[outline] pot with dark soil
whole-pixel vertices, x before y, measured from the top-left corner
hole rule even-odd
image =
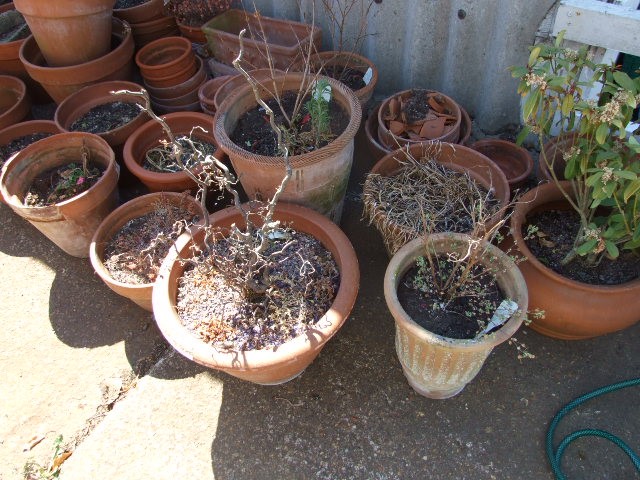
[[[133,25],[157,19],[163,17],[163,0],[116,0],[113,11],[113,15],[118,18],[125,21],[131,25]]]
[[[122,296],[130,299],[146,310],[152,311],[152,290],[161,264],[170,248],[181,233],[196,222],[202,215],[200,204],[196,199],[185,194],[169,192],[157,192],[135,198],[119,207],[108,215],[102,222],[92,238],[90,249],[90,259],[95,271],[110,289]]]
[[[118,198],[117,184],[119,172],[113,151],[103,139],[94,134],[82,133],[60,133],[28,145],[4,165],[0,177],[0,190],[7,204],[19,215],[27,220],[69,255],[80,257],[88,257],[91,238],[104,217],[117,206]]]
[[[504,140],[492,138],[486,138],[473,143],[470,147],[491,159],[504,173],[506,177],[512,192],[525,184],[532,171],[534,163],[532,156],[527,150],[515,143]]]
[[[300,204],[311,208],[339,222],[353,159],[354,137],[359,127],[361,118],[361,106],[355,94],[340,82],[326,77],[319,77],[314,84],[311,78],[299,73],[291,73],[275,81],[280,100],[264,88],[260,88],[260,95],[275,113],[275,123],[282,126],[287,133],[285,137],[295,180],[288,183],[282,197],[283,201]],[[215,118],[214,134],[219,145],[229,156],[245,192],[253,199],[270,199],[280,184],[284,169],[284,161],[278,149],[278,140],[262,107],[258,105],[251,87],[247,86],[239,90],[221,104]],[[317,92],[319,88],[331,93],[325,97]]]
[[[207,39],[202,29],[202,25],[216,16],[226,11],[231,7],[232,0],[168,0],[165,6],[165,11],[176,18],[176,21],[182,35],[191,41],[197,43],[206,43]]]
[[[518,252],[525,260],[519,264],[529,290],[530,308],[544,314],[532,322],[530,327],[540,333],[556,338],[569,340],[590,338],[627,328],[640,320],[640,257],[632,252],[621,253],[621,258],[614,260],[604,257],[595,265],[586,263],[587,258],[579,257],[563,265],[563,259],[572,247],[579,224],[576,213],[572,210],[555,182],[538,186],[526,193],[516,205],[511,221],[511,234],[513,241],[508,242],[503,248],[509,250],[514,241]],[[570,192],[571,188],[569,182],[562,182],[562,186]]]
[[[429,398],[444,399],[458,394],[477,374],[494,347],[510,339],[525,319],[528,305],[527,288],[520,272],[512,259],[490,243],[464,234],[445,232],[415,239],[404,246],[393,256],[385,273],[384,284],[385,299],[396,324],[396,351],[404,373],[410,385],[419,393]]]
[[[19,58],[19,51],[26,38],[30,35],[30,31],[26,22],[20,13],[15,8],[12,2],[5,5],[0,6],[0,72],[25,79],[28,76]]]

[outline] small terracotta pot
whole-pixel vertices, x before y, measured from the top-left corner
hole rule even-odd
[[[175,85],[184,81],[194,75],[196,71],[195,56],[191,48],[191,42],[187,39],[183,37],[168,37],[155,40],[146,45],[137,52],[135,59],[141,74],[150,85],[157,87]],[[163,80],[177,77],[183,79],[167,85],[160,84]]]
[[[506,177],[512,192],[525,184],[533,168],[533,159],[528,151],[512,142],[499,139],[486,138],[478,141],[469,147],[488,157],[502,170]]]
[[[112,17],[114,0],[87,0],[83,1],[71,0],[44,1],[40,0],[14,0],[15,7],[24,16],[37,43],[48,64],[53,67],[62,67],[83,64],[104,56],[110,51],[112,28]]]
[[[216,111],[219,110],[221,104],[231,95],[249,84],[241,74],[236,74],[238,75],[228,76],[227,82],[225,82],[218,88],[213,97],[213,103]],[[275,69],[273,75],[271,69],[265,68],[267,69],[258,69],[249,71],[250,74],[255,81],[260,82],[269,82],[269,87],[271,82],[272,76],[275,76],[274,80],[280,78],[285,75],[285,72]]]
[[[132,24],[133,38],[137,49],[141,48],[153,41],[165,37],[178,35],[179,31],[174,17],[162,16],[162,17],[140,23]]]
[[[139,97],[128,94],[115,95],[110,92],[121,90],[128,90],[134,92],[138,92],[142,90],[141,86],[133,82],[119,81],[107,81],[85,87],[67,97],[57,108],[54,115],[54,120],[62,131],[69,131],[75,121],[97,106],[118,101],[144,106],[143,100]],[[98,134],[112,147],[118,160],[122,161],[122,148],[127,138],[150,118],[148,114],[140,110],[139,114],[130,122],[118,128]]]
[[[147,151],[159,145],[161,139],[167,139],[161,126],[155,120],[150,120],[140,127],[129,137],[125,143],[123,151],[124,162],[129,171],[153,192],[162,191],[172,191],[181,192],[187,190],[195,190],[197,184],[184,172],[166,173],[154,172],[146,169],[142,166]],[[182,111],[168,114],[163,117],[176,137],[190,134],[193,128],[197,126],[203,128],[204,132],[198,129],[194,131],[193,136],[204,141],[217,145],[212,133],[212,120],[210,116],[202,113]],[[218,159],[222,158],[222,152],[218,152]]]
[[[502,248],[506,251],[512,253],[511,249],[514,243],[517,251],[527,260],[518,264],[526,281],[529,292],[529,309],[544,311],[544,318],[537,318],[529,325],[533,330],[550,337],[567,340],[576,340],[590,338],[621,330],[633,325],[640,320],[640,279],[615,286],[601,286],[587,284],[569,279],[544,266],[533,254],[527,246],[522,235],[522,229],[526,222],[527,216],[533,213],[553,209],[568,210],[569,206],[560,190],[555,183],[547,183],[538,186],[526,193],[516,205],[510,221],[511,234]],[[572,192],[570,181],[560,183],[565,191]]]
[[[56,103],[59,103],[72,93],[88,85],[108,80],[129,80],[132,74],[134,46],[130,28],[126,23],[114,18],[112,39],[114,47],[109,53],[99,58],[83,64],[63,67],[48,67],[33,36],[29,37],[20,49],[20,58],[30,76],[42,85]]]
[[[418,257],[423,255],[427,244],[435,254],[457,253],[461,256],[466,255],[471,237],[464,234],[447,232],[429,235],[426,239],[418,238],[408,243],[393,256],[387,268],[384,279],[384,294],[387,305],[395,321],[396,331],[395,339],[396,351],[405,376],[414,390],[425,397],[436,399],[445,399],[457,395],[476,376],[494,347],[508,340],[518,329],[526,317],[528,302],[527,287],[521,273],[512,259],[493,245],[483,242],[481,248],[486,249],[486,254],[481,257],[479,264],[495,274],[497,282],[505,297],[518,303],[518,309],[502,327],[493,333],[472,339],[454,339],[441,336],[420,327],[404,310],[397,296],[397,289],[406,272],[414,265]]]
[[[149,0],[141,4],[133,7],[121,9],[115,9],[114,7],[113,14],[114,16],[132,25],[150,21],[153,20],[158,19],[164,16],[163,9],[164,4],[163,0]]]
[[[31,103],[30,95],[28,95],[25,83],[20,79],[16,77],[4,75],[0,75],[0,129],[1,129],[20,122],[30,115]]]
[[[217,92],[225,82],[231,78],[230,76],[220,76],[207,81],[200,86],[198,93],[198,97],[202,108],[205,113],[215,114],[216,109],[214,99]]]
[[[26,219],[65,252],[70,255],[85,258],[89,255],[89,246],[92,236],[104,217],[117,206],[118,200],[117,186],[119,171],[113,151],[103,139],[93,134],[76,132],[72,133],[61,133],[35,142],[23,149],[3,166],[0,176],[0,190],[5,200],[15,213]],[[28,207],[23,204],[25,196],[33,181],[40,173],[75,161],[82,162],[82,148],[89,149],[91,161],[102,166],[105,170],[98,182],[84,192],[60,203],[43,207]]]
[[[189,40],[194,43],[198,43],[203,44],[208,42],[201,26],[190,26],[183,23],[177,20],[177,25],[180,31],[181,35]]]
[[[159,101],[172,99],[184,96],[193,92],[196,92],[196,97],[198,91],[207,78],[206,71],[204,67],[204,63],[200,58],[196,56],[197,71],[193,76],[182,83],[174,86],[159,88],[151,86],[145,82],[145,87],[152,99],[155,99]]]
[[[185,270],[185,263],[179,261],[179,257],[188,257],[191,239],[187,234],[180,237],[164,261],[153,291],[153,310],[156,321],[162,333],[175,349],[188,358],[207,367],[223,371],[241,379],[264,385],[272,385],[284,383],[300,375],[315,358],[330,339],[341,327],[350,313],[356,300],[359,284],[359,269],[356,254],[346,235],[333,223],[318,213],[303,207],[283,203],[279,203],[276,208],[274,218],[290,226],[294,229],[311,235],[321,242],[332,254],[340,272],[340,287],[329,310],[306,333],[294,338],[275,348],[244,351],[223,351],[203,342],[183,326],[176,312],[177,283]],[[227,208],[210,215],[212,225],[226,229],[233,223],[243,228],[243,218],[236,208]],[[203,237],[201,229],[195,236],[195,242],[200,243]]]
[[[152,304],[152,292],[154,283],[138,284],[131,284],[118,281],[113,278],[104,264],[104,251],[110,241],[122,228],[129,221],[143,216],[155,210],[158,201],[162,201],[178,206],[185,206],[202,216],[200,203],[193,197],[178,193],[170,192],[157,192],[134,198],[117,208],[106,217],[95,232],[91,241],[89,255],[92,266],[98,275],[112,291],[131,300],[148,311],[153,311]]]

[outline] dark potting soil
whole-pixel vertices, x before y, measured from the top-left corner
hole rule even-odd
[[[179,281],[177,304],[178,314],[183,324],[196,336],[220,349],[250,350],[274,347],[306,332],[309,326],[316,324],[331,306],[339,287],[339,270],[330,252],[316,239],[304,233],[287,230],[283,238],[274,239],[265,254],[282,251],[274,256],[268,283],[270,287],[265,294],[251,299],[232,284],[232,277],[239,276],[230,271],[226,276],[206,262],[197,267],[188,267]],[[215,243],[213,255],[231,260],[228,242],[224,240]]]
[[[46,171],[42,173],[34,179],[24,199],[24,205],[32,207],[41,207],[55,204],[71,198],[87,190],[99,180],[105,169],[101,166],[89,163],[87,171],[83,171],[82,164],[73,162]]]
[[[0,33],[0,43],[6,43],[15,41],[26,38],[31,34],[30,29],[26,26],[26,22],[23,17],[14,10],[0,14],[1,18],[9,18],[5,16],[11,16],[12,20],[0,23],[0,27],[3,29]]]
[[[417,266],[410,268],[399,283],[397,295],[400,303],[405,312],[419,325],[426,330],[444,337],[455,339],[472,339],[487,325],[500,304],[505,298],[498,286],[492,273],[477,264],[473,269],[474,277],[469,285],[469,294],[454,298],[449,304],[445,306],[446,301],[429,275],[421,274]],[[441,274],[451,274],[451,263],[441,259]]]
[[[628,251],[621,251],[619,256],[615,261],[605,257],[598,263],[591,266],[586,257],[578,256],[565,265],[560,264],[572,247],[576,235],[580,227],[580,222],[578,214],[571,210],[565,211],[552,210],[529,215],[527,219],[527,224],[523,226],[522,236],[526,237],[530,226],[536,227],[537,232],[528,236],[525,241],[529,249],[540,262],[557,273],[573,280],[593,285],[617,285],[631,281],[640,277],[640,257]]]
[[[165,173],[172,173],[180,171],[181,167],[171,159],[171,147],[168,143],[166,146],[160,145],[146,152],[143,168],[154,172]],[[193,150],[188,141],[188,137],[184,136],[180,136],[175,139],[183,148],[182,161],[185,167],[189,169],[197,165],[196,158],[193,154]],[[215,154],[216,146],[212,143],[195,138],[192,141],[197,150],[205,156]]]
[[[121,127],[133,121],[141,112],[139,106],[134,103],[116,101],[99,105],[93,108],[72,123],[69,129],[71,131],[78,131],[97,134],[111,131]]]
[[[155,281],[161,263],[178,236],[184,231],[186,227],[198,221],[200,212],[190,210],[193,204],[176,205],[159,200],[153,211],[127,222],[109,241],[105,247],[103,257],[105,266],[114,280],[128,284],[147,284]]]
[[[53,133],[46,133],[42,132],[23,136],[17,138],[5,145],[0,145],[0,167],[14,154],[18,152],[34,142],[53,135]]]
[[[117,0],[113,8],[116,9],[125,9],[130,8],[141,5],[149,1],[150,0]]]
[[[366,85],[363,79],[365,73],[349,67],[338,66],[334,65],[335,66],[325,66],[321,71],[327,76],[333,78],[341,82],[354,91],[364,88]]]
[[[257,106],[244,114],[240,117],[230,139],[241,148],[255,154],[267,156],[278,156],[277,141],[277,136],[270,125],[269,119],[262,107]],[[289,131],[289,136],[296,139],[294,145],[288,145],[290,156],[301,154],[316,149],[311,139],[313,135],[311,134],[312,124],[311,117],[302,106],[299,117],[293,121],[294,125]],[[319,144],[318,148],[325,146],[334,138],[340,135],[348,125],[349,117],[335,101],[331,100],[329,104],[329,110],[331,138],[325,139]],[[296,94],[292,92],[285,92],[281,99],[283,107],[289,117],[293,111],[296,99]],[[286,125],[286,120],[274,98],[265,103],[274,111],[275,123],[278,125]],[[309,99],[304,99],[303,105]]]
[[[430,110],[427,97],[427,90],[421,89],[413,89],[411,93],[410,97],[403,102],[403,112],[408,124],[412,124],[424,119],[426,117]]]

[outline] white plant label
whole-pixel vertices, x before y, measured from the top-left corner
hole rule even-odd
[[[369,85],[373,75],[373,71],[371,67],[369,67],[365,73],[363,77],[363,80],[366,85]]]
[[[511,300],[507,299],[502,301],[493,315],[491,319],[487,325],[477,336],[485,335],[490,331],[502,325],[516,312],[518,308],[518,304]]]

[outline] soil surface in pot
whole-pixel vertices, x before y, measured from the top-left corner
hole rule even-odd
[[[557,273],[573,280],[593,285],[618,285],[640,278],[640,257],[628,251],[620,251],[620,255],[615,261],[605,257],[598,263],[592,265],[587,261],[586,257],[578,256],[564,266],[561,262],[571,249],[580,226],[579,215],[573,211],[565,211],[551,210],[532,214],[527,217],[527,224],[523,226],[522,234],[529,249],[540,262]]]
[[[0,168],[9,157],[23,149],[34,142],[53,135],[53,133],[45,132],[37,133],[22,136],[17,138],[5,145],[0,146]]]
[[[86,113],[74,121],[69,128],[70,131],[77,131],[98,134],[111,131],[121,127],[131,122],[141,114],[141,110],[137,104],[125,102],[116,101],[95,106]]]
[[[293,122],[293,126],[286,131],[284,140],[288,147],[290,156],[297,155],[315,150],[328,144],[345,130],[349,122],[349,118],[346,112],[333,100],[329,102],[329,135],[325,136],[318,142],[312,128],[313,122],[304,105],[308,100],[308,96],[302,103],[302,107],[298,116]],[[230,138],[237,145],[241,148],[255,154],[267,156],[278,156],[277,137],[270,125],[269,119],[262,107],[257,106],[241,116]],[[286,92],[281,98],[284,110],[290,119],[295,106],[296,96],[295,92]],[[276,125],[287,125],[285,118],[276,100],[272,99],[265,103],[273,110]]]
[[[185,202],[182,206],[160,200],[154,205],[154,210],[140,217],[132,219],[125,224],[109,241],[105,247],[103,258],[104,265],[114,280],[128,284],[147,284],[155,281],[160,266],[170,248],[181,233],[190,225],[198,221],[198,212],[192,210],[193,204]]]
[[[142,165],[145,169],[155,172],[162,173],[174,173],[183,170],[173,159],[171,155],[172,151],[172,146],[165,142],[160,145],[151,149],[146,152],[145,159]],[[184,136],[180,136],[175,139],[183,147],[183,153],[181,158],[182,162],[187,169],[193,168],[198,162],[198,155],[193,155],[194,149],[190,143],[189,137]],[[191,141],[196,150],[202,154],[202,158],[207,155],[213,155],[217,147],[212,143],[194,138]]]
[[[89,162],[85,169],[81,163],[72,162],[46,171],[37,176],[33,181],[25,197],[24,204],[31,207],[39,207],[51,205],[62,202],[82,193],[97,183],[105,169],[99,165],[94,165]]]
[[[27,26],[23,16],[16,10],[10,10],[0,14],[0,43],[7,43],[26,38],[31,34],[29,27]]]
[[[364,72],[348,67],[336,65],[322,67],[322,73],[327,76],[335,79],[341,82],[354,91],[364,88],[366,84],[363,79],[364,77]]]
[[[117,0],[113,8],[116,9],[126,9],[138,6],[148,2],[150,0]]]
[[[278,234],[265,253],[272,265],[268,275],[268,290],[263,294],[257,295],[244,292],[234,284],[239,276],[237,268],[225,269],[226,273],[222,273],[221,269],[212,269],[209,262],[187,269],[179,281],[177,308],[181,321],[192,333],[204,341],[222,349],[239,350],[262,349],[277,346],[305,332],[310,325],[314,325],[331,306],[339,287],[339,272],[331,253],[316,239],[306,234],[287,229]],[[212,254],[226,260],[227,265],[234,262],[234,250],[225,239],[215,242]]]
[[[465,285],[465,294],[459,295],[448,301],[442,293],[441,285],[437,284],[431,274],[427,261],[423,258],[418,265],[409,269],[400,282],[398,288],[398,299],[405,312],[421,327],[431,332],[448,338],[459,339],[472,339],[488,324],[501,302],[505,299],[496,282],[493,274],[480,265],[475,265],[471,271],[471,280]],[[437,259],[436,273],[439,283],[444,285],[446,278],[452,277],[452,262],[443,257]],[[459,278],[459,272],[454,274],[454,278]]]

